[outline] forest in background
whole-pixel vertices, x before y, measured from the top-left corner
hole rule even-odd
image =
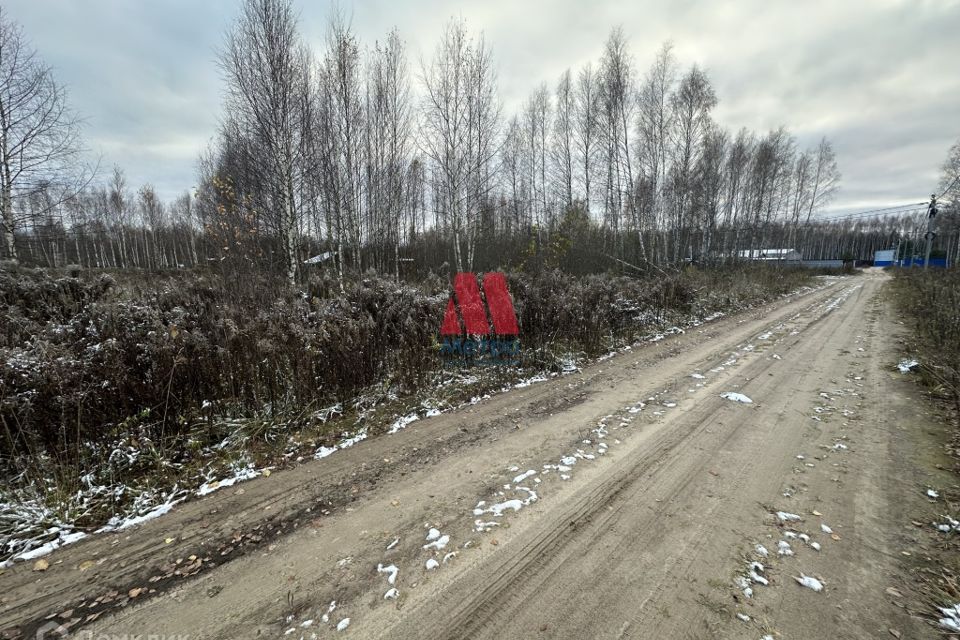
[[[918,242],[924,230],[924,203],[829,220],[817,217],[839,187],[840,171],[828,139],[805,150],[784,126],[770,132],[728,131],[712,117],[719,99],[706,72],[698,66],[682,67],[668,42],[660,48],[650,69],[637,69],[623,30],[613,28],[597,60],[536,87],[517,113],[506,114],[498,90],[495,51],[460,20],[451,20],[430,55],[418,64],[410,62],[404,40],[395,29],[373,45],[360,43],[343,15],[332,13],[325,42],[316,47],[299,36],[295,6],[287,0],[246,0],[218,55],[225,93],[220,129],[199,162],[198,187],[164,203],[151,185],[131,186],[120,167],[103,176],[84,165],[78,117],[70,111],[65,91],[16,25],[3,19],[0,40],[7,51],[1,101],[22,112],[20,119],[0,114],[7,147],[0,160],[4,238],[0,255],[32,265],[122,269],[176,269],[206,265],[228,274],[271,274],[301,284],[320,269],[338,280],[372,270],[408,280],[457,271],[552,266],[578,273],[733,260],[744,249],[795,247],[808,259],[872,259],[874,250]],[[945,209],[934,255],[959,255],[960,245],[956,213]]]

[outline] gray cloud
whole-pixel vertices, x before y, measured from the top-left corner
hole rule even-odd
[[[436,0],[357,0],[344,5],[362,42],[370,46],[395,25],[409,45],[415,73],[421,57],[428,57],[445,23],[453,16],[464,17],[472,30],[483,31],[498,61],[500,86],[506,114],[518,108],[533,89],[543,82],[552,87],[562,70],[597,60],[610,27],[620,24],[630,39],[637,73],[644,74],[662,42],[672,40],[681,65],[699,64],[708,70],[721,100],[715,117],[733,132],[743,126],[761,132],[784,125],[808,146],[825,134],[834,141],[844,179],[835,209],[844,210],[920,200],[936,186],[940,166],[950,146],[960,135],[960,77],[954,67],[960,56],[960,0],[871,0],[788,2],[755,0],[727,3],[686,0],[667,2],[492,0],[485,2],[440,2]],[[88,118],[87,138],[92,149],[103,152],[105,164],[125,167],[133,184],[152,182],[167,199],[194,184],[196,157],[216,130],[221,89],[214,54],[238,9],[236,0],[132,2],[128,0],[6,0],[8,14],[23,24],[33,42],[70,88],[74,107]],[[329,3],[300,1],[304,38],[317,49],[321,49]]]

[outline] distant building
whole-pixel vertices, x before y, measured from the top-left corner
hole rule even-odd
[[[738,258],[746,260],[768,261],[789,262],[798,262],[802,260],[801,253],[791,248],[777,248],[775,249],[756,249],[742,250],[738,252]]]
[[[895,260],[895,250],[891,249],[889,250],[879,250],[875,251],[874,266],[892,266]]]

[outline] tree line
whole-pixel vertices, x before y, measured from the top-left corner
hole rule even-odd
[[[166,268],[214,263],[228,270],[277,273],[290,282],[316,268],[342,278],[371,269],[399,277],[434,270],[471,270],[545,263],[645,269],[687,261],[730,259],[745,249],[792,247],[809,257],[866,259],[910,233],[912,218],[899,216],[826,222],[817,217],[839,187],[840,173],[828,139],[804,150],[784,126],[768,132],[729,131],[713,118],[718,98],[707,73],[697,65],[682,68],[668,42],[659,49],[649,70],[638,70],[622,29],[612,29],[598,59],[537,87],[515,113],[506,114],[499,92],[494,52],[482,33],[471,33],[463,19],[450,20],[429,56],[414,65],[397,30],[368,46],[361,45],[347,18],[334,10],[319,48],[303,40],[291,0],[245,0],[218,54],[225,91],[220,129],[199,162],[198,187],[165,204],[149,184],[134,190],[118,167],[100,184],[92,184],[79,167],[78,122],[66,107],[65,94],[14,24],[0,16],[0,182],[5,256],[40,263],[125,268]],[[38,151],[33,162],[17,155],[15,142]],[[937,248],[949,252],[957,241],[942,233]]]

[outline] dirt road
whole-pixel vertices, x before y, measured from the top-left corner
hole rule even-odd
[[[911,462],[919,400],[892,366],[900,357],[891,334],[896,324],[881,294],[886,275],[868,273],[618,355],[574,374],[511,392],[307,464],[213,494],[133,531],[92,538],[52,555],[50,570],[39,574],[20,564],[1,577],[0,629],[15,628],[25,637],[44,624],[70,622],[94,634],[148,634],[227,638],[284,637],[449,638],[801,638],[932,637],[934,628],[892,603],[889,587],[906,590],[903,577],[910,504],[925,502],[920,474]],[[819,581],[819,593],[794,580],[804,575]]]

